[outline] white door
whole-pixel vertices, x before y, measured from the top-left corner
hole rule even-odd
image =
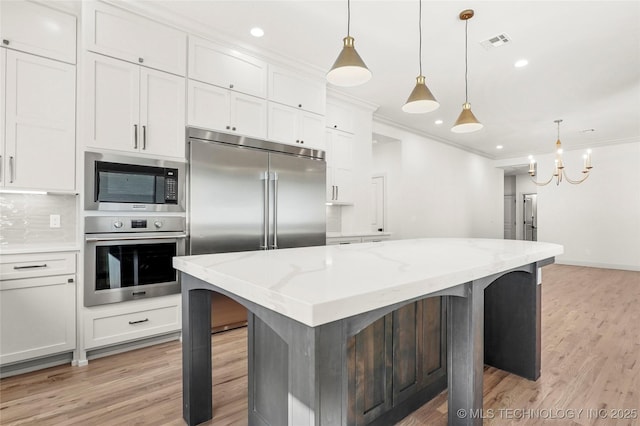
[[[140,69],[140,144],[141,152],[160,156],[185,158],[185,78],[163,72],[145,68]]]
[[[140,67],[130,63],[87,52],[86,69],[88,73],[87,78],[87,128],[89,132],[86,139],[86,144],[93,147],[124,151],[139,151],[139,103]]]
[[[504,195],[504,239],[516,239],[516,199],[514,195]]]
[[[252,96],[236,93],[232,93],[230,106],[231,110],[231,132],[262,139],[267,138],[267,106],[265,100]]]
[[[75,183],[75,66],[57,61],[15,51],[6,51],[6,116],[5,149],[7,172],[4,182],[6,186],[25,188],[57,190],[74,190]]]
[[[385,189],[385,179],[383,175],[372,177],[372,193],[373,205],[371,225],[371,230],[380,232],[385,231],[385,208],[386,204]]]
[[[188,121],[190,125],[226,132],[230,129],[230,91],[225,89],[208,84],[189,80],[188,87]]]

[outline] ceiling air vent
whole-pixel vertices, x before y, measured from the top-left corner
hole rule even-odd
[[[497,35],[479,43],[487,50],[488,50],[502,46],[510,42],[511,38],[505,33]]]

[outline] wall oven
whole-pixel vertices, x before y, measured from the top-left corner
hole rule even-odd
[[[85,152],[85,210],[168,212],[185,212],[185,207],[185,167],[184,163],[138,157],[130,157],[112,154]]]
[[[181,292],[177,271],[172,267],[172,257],[185,255],[186,226],[184,217],[172,216],[152,217],[138,216],[85,216],[85,269],[84,306],[92,306],[165,295]]]

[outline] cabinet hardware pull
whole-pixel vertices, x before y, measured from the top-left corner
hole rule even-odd
[[[9,45],[10,43],[10,41],[6,39],[3,39],[3,44],[5,45]]]
[[[14,179],[14,157],[12,156],[9,157],[10,176],[10,182],[8,183],[13,183]]]
[[[335,190],[336,186],[334,185],[332,185],[332,200],[335,200],[336,199],[335,194]]]
[[[146,150],[146,125],[144,125],[142,126],[143,132],[143,144],[142,149],[145,150]]]
[[[236,131],[236,127],[232,127],[232,130],[235,131]]]
[[[302,108],[302,104],[299,104],[298,107]]]
[[[147,322],[150,320],[147,318],[146,318],[142,320],[132,321],[127,322],[131,325]]]
[[[136,124],[134,124],[134,149],[138,149],[138,125]]]
[[[234,84],[230,84],[229,86],[232,90],[234,88]]]
[[[230,128],[230,126],[227,125],[226,128],[228,131]]]
[[[146,294],[146,291],[135,291],[131,293],[133,294],[131,295],[136,296],[141,296]]]
[[[337,125],[332,126],[337,129]]]
[[[301,140],[300,143],[303,144],[304,144],[304,140]]]
[[[339,198],[339,186],[336,186],[336,200],[340,199]]]
[[[141,57],[138,59],[139,63],[143,63],[144,61],[145,60]]]
[[[29,269],[42,268],[46,268],[47,266],[47,264],[41,264],[39,265],[32,265],[18,266],[14,266],[13,269],[16,270]]]

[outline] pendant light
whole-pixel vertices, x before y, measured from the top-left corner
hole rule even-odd
[[[328,82],[334,85],[346,87],[355,86],[365,83],[371,78],[372,74],[367,67],[355,49],[354,44],[354,38],[350,36],[350,0],[348,0],[348,18],[347,35],[343,40],[344,46],[326,77]]]
[[[416,79],[416,85],[405,103],[402,107],[402,111],[409,113],[427,113],[436,110],[440,105],[426,85],[425,78],[422,74],[422,0],[420,0],[419,3],[419,75]]]
[[[463,109],[451,130],[453,133],[468,133],[480,130],[483,126],[476,118],[472,112],[470,103],[468,101],[468,24],[468,20],[474,16],[474,11],[470,9],[461,11],[458,18],[465,21],[465,102],[463,105]]]

